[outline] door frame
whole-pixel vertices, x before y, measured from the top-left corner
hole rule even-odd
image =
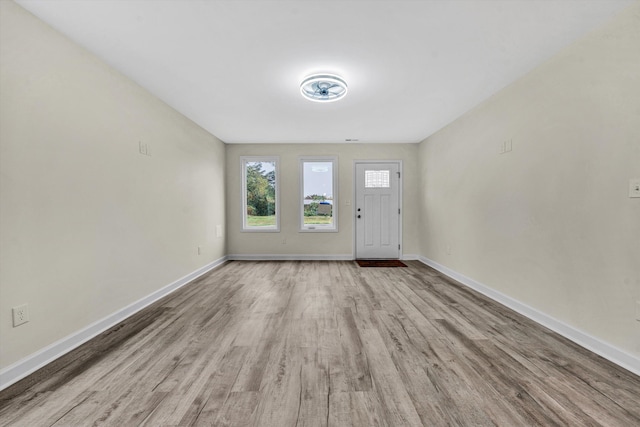
[[[403,167],[403,161],[400,159],[389,160],[373,159],[358,159],[353,160],[352,171],[352,189],[351,212],[352,216],[351,220],[352,228],[352,259],[356,259],[357,254],[356,215],[356,202],[357,198],[356,177],[356,166],[359,164],[376,164],[393,163],[397,164],[400,175],[398,190],[398,201],[400,209],[398,232],[398,240],[400,247],[398,259],[402,260],[404,251],[403,238],[403,218],[404,214],[403,193],[403,182],[404,178]]]

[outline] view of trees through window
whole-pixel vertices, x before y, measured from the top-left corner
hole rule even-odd
[[[276,218],[276,186],[275,161],[246,161],[245,166],[246,204],[246,227],[276,227],[277,223]]]
[[[303,227],[312,227],[319,226],[323,228],[334,226],[334,195],[333,170],[334,164],[332,160],[312,161],[302,159],[302,166],[303,209]]]

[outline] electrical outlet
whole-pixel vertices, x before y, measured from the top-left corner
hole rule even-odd
[[[281,242],[284,246],[286,243],[286,238],[283,238]]]
[[[500,143],[498,151],[499,151],[499,154],[503,154],[512,151],[512,139],[508,139],[510,140],[505,140]]]
[[[222,225],[216,225],[216,237],[218,238],[222,238],[223,236],[223,232]]]
[[[640,322],[640,300],[639,300],[637,301],[636,302],[636,320]]]
[[[151,152],[150,145],[141,141],[139,141],[139,153],[146,156],[151,156]]]
[[[197,249],[197,254],[200,255],[201,255],[201,246],[198,246]]]
[[[29,305],[25,304],[20,306],[14,307],[12,308],[13,322],[13,328],[23,324],[28,322],[29,320],[28,306]]]

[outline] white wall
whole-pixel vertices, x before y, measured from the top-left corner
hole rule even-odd
[[[227,146],[227,215],[228,255],[303,255],[348,256],[353,255],[353,206],[347,206],[346,201],[352,199],[353,183],[353,161],[369,159],[402,160],[404,169],[403,190],[403,254],[418,254],[418,242],[416,238],[416,231],[418,226],[417,179],[418,168],[417,164],[418,144],[233,144]],[[337,155],[339,165],[339,200],[338,221],[339,231],[335,233],[317,233],[299,232],[299,155]],[[253,155],[280,156],[280,213],[280,233],[269,233],[242,232],[242,213],[240,157]],[[282,244],[282,239],[286,239],[286,244]]]
[[[424,256],[636,357],[640,356],[640,322],[636,320],[636,301],[640,301],[640,199],[628,197],[629,178],[640,178],[640,6],[636,4],[603,29],[578,42],[463,117],[420,144],[421,252]],[[499,143],[512,138],[512,152],[499,155]]]
[[[225,255],[225,239],[216,237],[215,226],[225,224],[225,171],[224,144],[120,74],[13,3],[0,1],[0,253],[0,369],[106,316]],[[31,322],[12,328],[11,307],[28,302]],[[151,157],[139,154],[139,140],[151,146]],[[197,245],[202,246],[202,255],[197,256]]]

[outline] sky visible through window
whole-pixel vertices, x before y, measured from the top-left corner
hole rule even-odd
[[[312,162],[304,161],[304,197],[315,195],[324,196],[329,200],[333,199],[333,185],[332,181],[333,177],[333,162]]]

